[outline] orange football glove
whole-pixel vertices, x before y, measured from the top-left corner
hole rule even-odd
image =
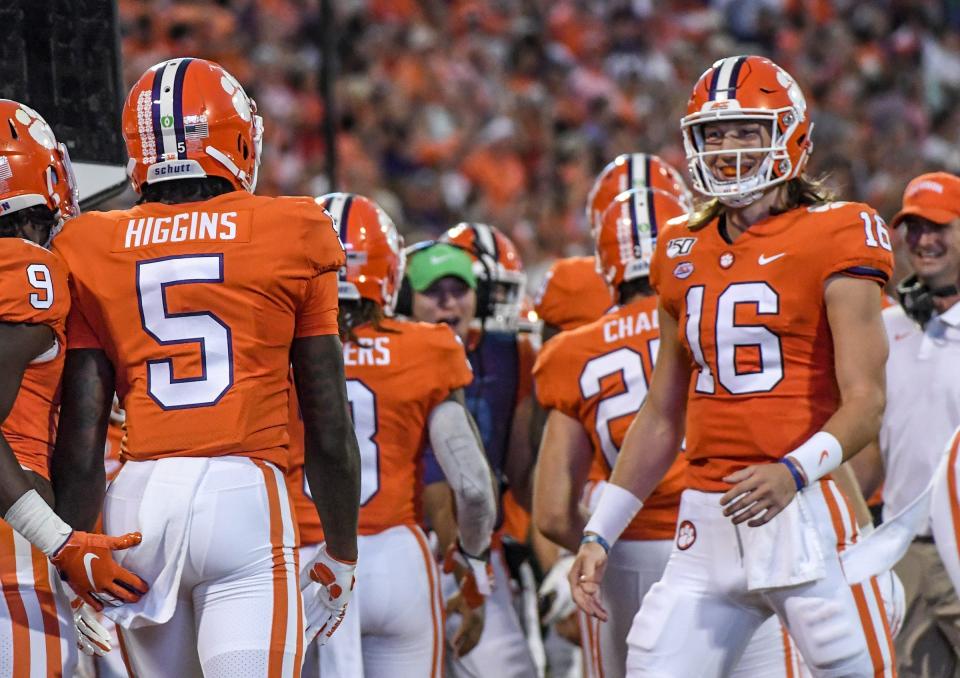
[[[105,602],[114,606],[137,602],[149,587],[141,578],[118,565],[113,559],[111,552],[138,545],[142,538],[139,532],[129,533],[119,537],[75,531],[50,559],[59,572],[62,579],[66,581],[77,595],[98,612],[102,610]]]
[[[451,573],[458,572],[460,576],[460,592],[464,600],[471,609],[476,609],[483,605],[485,597],[492,593],[493,583],[493,570],[488,558],[472,556],[464,552],[458,541],[450,545],[446,553],[443,565],[443,573]]]

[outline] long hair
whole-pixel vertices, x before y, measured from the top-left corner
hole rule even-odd
[[[770,216],[782,214],[801,206],[811,206],[835,200],[836,196],[825,186],[825,177],[814,178],[803,174],[786,182],[786,199],[783,204],[770,208]],[[691,215],[686,226],[692,231],[700,230],[724,211],[724,206],[717,198],[713,198],[700,205]]]
[[[355,331],[358,326],[370,323],[377,332],[394,333],[395,331],[383,326],[385,316],[382,306],[369,299],[362,299],[355,301],[341,301],[339,308],[338,323],[340,339],[344,342],[350,341],[357,342]]]
[[[229,181],[221,177],[210,176],[212,177],[185,178],[143,185],[142,192],[137,204],[156,202],[166,204],[176,204],[203,201],[235,190]]]

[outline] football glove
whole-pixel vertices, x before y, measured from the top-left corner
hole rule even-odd
[[[126,549],[141,543],[140,532],[129,533],[119,537],[83,532],[75,530],[50,559],[62,578],[81,599],[96,611],[101,611],[105,603],[114,606],[137,602],[149,587],[141,578],[117,564],[111,555],[112,551]]]
[[[555,562],[545,577],[538,591],[540,613],[543,625],[549,626],[567,617],[576,611],[576,605],[573,599],[568,578],[575,556],[569,553],[561,557]]]
[[[473,556],[464,551],[458,540],[450,545],[445,555],[442,572],[449,573],[459,572],[460,580],[460,593],[467,604],[471,609],[475,609],[483,605],[485,597],[491,594],[493,589],[493,571],[489,559],[489,551],[481,556]]]
[[[303,594],[306,622],[305,634],[308,644],[314,640],[321,645],[325,644],[342,622],[355,584],[356,562],[340,561],[329,554],[324,544],[320,549],[314,561],[301,576],[301,590]]]
[[[80,598],[76,597],[71,603],[75,625],[78,631],[77,648],[87,656],[104,656],[111,650],[111,636],[107,629],[98,621],[96,612]]]

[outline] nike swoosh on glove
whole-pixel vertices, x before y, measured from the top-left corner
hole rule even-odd
[[[112,551],[125,549],[138,545],[142,538],[139,532],[125,534],[119,537],[75,531],[50,559],[59,572],[61,577],[80,598],[98,612],[102,610],[105,603],[115,606],[137,602],[149,587],[140,577],[117,564],[112,558]]]
[[[308,644],[314,640],[322,646],[326,643],[342,622],[355,585],[356,562],[341,561],[329,555],[324,544],[320,549],[313,563],[301,576],[301,590],[303,594],[306,622],[305,634]]]
[[[491,595],[493,588],[493,571],[489,559],[489,551],[482,557],[472,556],[464,551],[458,541],[449,546],[445,555],[443,566],[443,572],[448,574],[459,570],[462,575],[460,582],[460,592],[470,608],[475,609],[483,605],[485,597]]]
[[[544,625],[549,626],[567,617],[578,609],[573,599],[568,578],[569,573],[575,558],[573,555],[564,555],[556,561],[544,579],[539,589],[538,594],[541,619]]]
[[[111,650],[111,636],[105,627],[98,621],[96,612],[79,597],[71,601],[74,621],[78,632],[77,647],[87,656],[104,656]]]

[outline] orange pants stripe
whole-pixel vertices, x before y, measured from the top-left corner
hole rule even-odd
[[[292,640],[289,627],[291,607],[291,603],[295,606],[298,619],[302,619],[302,602],[298,588],[298,569],[294,567],[291,581],[291,573],[284,550],[284,535],[285,529],[278,485],[277,470],[258,460],[253,461],[263,473],[270,514],[270,539],[272,547],[273,587],[273,611],[268,668],[268,678],[283,678],[286,674],[299,678],[302,666],[302,624],[297,624],[295,656],[291,673],[289,665],[286,671],[284,665],[288,640]],[[297,587],[295,603],[291,601],[291,585]],[[294,559],[298,563],[296,546],[293,545]],[[288,513],[291,520],[293,515],[292,511]]]
[[[443,616],[439,602],[440,598],[438,576],[434,559],[421,531],[413,528],[407,527],[416,539],[424,559],[427,572],[430,591],[430,601],[433,642],[433,655],[431,665],[431,678],[439,678],[442,673],[443,653],[445,649],[442,635],[443,623]]]
[[[875,676],[881,678],[884,674],[884,659],[881,642],[886,646],[892,662],[894,656],[889,627],[885,614],[884,605],[875,578],[871,578],[872,587],[866,590],[862,583],[850,586],[854,598],[865,636]],[[859,535],[851,507],[841,492],[831,483],[821,480],[823,493],[837,538],[837,549],[842,552],[848,544],[855,543]],[[873,597],[873,605],[880,613],[874,616],[871,612],[867,596]],[[880,618],[879,623],[875,623],[875,616]],[[850,532],[846,527],[847,523],[851,525]],[[894,668],[893,675],[897,674]],[[884,638],[879,638],[882,633]]]
[[[71,651],[75,641],[64,636],[72,626],[72,619],[67,611],[67,601],[54,587],[51,577],[51,568],[45,555],[34,547],[5,523],[0,520],[0,585],[3,591],[4,612],[0,614],[0,641],[12,645],[4,653],[9,652],[11,665],[4,667],[12,678],[25,678],[72,675],[77,655]]]

